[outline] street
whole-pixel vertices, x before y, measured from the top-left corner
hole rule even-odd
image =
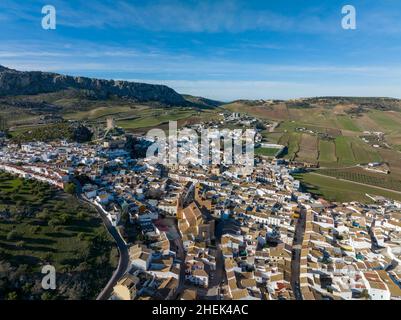
[[[129,263],[129,259],[128,248],[126,244],[115,227],[113,227],[110,221],[99,208],[86,199],[79,197],[79,199],[89,204],[96,209],[100,216],[105,226],[110,234],[113,238],[116,243],[119,253],[119,262],[117,267],[109,281],[105,287],[100,293],[96,299],[97,300],[107,300],[110,296],[113,290],[113,288],[116,284],[126,272],[128,269]]]
[[[296,300],[303,300],[302,294],[300,288],[300,263],[302,244],[304,234],[305,230],[305,213],[300,215],[300,217],[297,222],[295,229],[295,234],[293,244],[291,267],[291,284]]]

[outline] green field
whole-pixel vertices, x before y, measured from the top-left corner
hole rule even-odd
[[[334,143],[332,141],[320,140],[319,143],[319,161],[321,165],[325,165],[335,163],[337,162],[337,160]]]
[[[356,160],[359,164],[366,164],[370,162],[380,162],[383,160],[382,159],[378,152],[373,148],[366,144],[358,138],[350,138],[352,144],[352,148],[354,156]]]
[[[193,118],[197,118],[205,120],[212,120],[218,118],[216,111],[206,110],[197,110],[193,108],[172,107],[166,108],[154,108],[142,105],[132,105],[130,106],[118,105],[111,107],[101,107],[86,111],[81,111],[64,115],[64,118],[70,120],[87,120],[93,123],[102,121],[104,122],[107,117],[113,117],[115,120],[117,125],[124,129],[131,130],[142,128],[157,127],[169,121],[174,121],[185,120]]]
[[[273,148],[257,148],[255,149],[255,153],[256,155],[265,156],[274,157],[280,150],[281,149]]]
[[[371,198],[366,197],[366,193],[371,195],[382,196],[401,201],[401,194],[383,190],[368,186],[364,186],[351,182],[339,180],[329,177],[320,176],[313,173],[307,173],[303,174],[297,174],[293,176],[302,182],[306,189],[306,191],[330,201],[344,202],[357,201],[368,203],[372,202]]]
[[[339,164],[344,165],[352,165],[357,163],[354,156],[350,139],[346,137],[341,136],[336,138],[335,143],[336,151],[336,155],[338,159]]]
[[[353,131],[357,132],[361,132],[361,130],[349,116],[337,116],[337,120],[340,125],[340,129],[341,128],[345,130]]]
[[[190,110],[165,110],[161,111],[153,112],[148,115],[141,115],[139,118],[130,120],[123,120],[117,121],[117,125],[125,129],[134,129],[151,127],[155,127],[161,124],[165,123],[169,121],[176,121],[186,119],[197,115],[196,111]]]
[[[9,277],[13,277],[18,273],[23,271],[22,275],[34,282],[40,275],[41,267],[46,264],[53,265],[62,280],[60,284],[66,281],[71,283],[71,287],[58,290],[52,293],[53,298],[70,299],[77,295],[83,298],[93,298],[97,295],[108,280],[116,264],[115,258],[111,259],[113,243],[101,221],[90,207],[79,202],[72,196],[56,190],[49,186],[38,182],[20,179],[4,173],[0,173],[0,268],[9,265]],[[41,299],[44,291],[29,287],[19,287],[19,280],[11,283],[5,282],[0,288],[0,299],[6,299],[10,295],[19,299]],[[76,281],[87,281],[88,285],[83,286],[73,289],[72,284]]]
[[[401,191],[401,180],[395,179],[388,175],[366,171],[361,168],[351,168],[347,169],[321,169],[316,171],[321,174],[333,177],[365,184],[379,187],[399,191]]]
[[[358,136],[343,136],[340,131],[333,128],[327,128],[309,125],[304,125],[294,121],[283,121],[280,125],[271,140],[283,145],[288,146],[289,150],[286,159],[316,163],[316,152],[319,152],[319,156],[318,161],[320,165],[329,167],[346,166],[372,162],[380,162],[382,159],[378,152],[373,148],[365,143]],[[305,128],[321,135],[326,134],[330,135],[335,140],[329,140],[325,138],[318,138],[317,147],[311,147],[312,143],[302,143],[305,135],[313,136],[318,134],[306,133],[302,133],[295,130],[300,127]],[[347,116],[337,116],[336,121],[343,123],[339,126],[348,132],[360,132],[360,130],[355,124],[351,118]],[[278,138],[279,133],[282,136]],[[312,141],[311,137],[309,140]]]
[[[288,151],[285,157],[286,158],[291,160],[295,159],[298,152],[300,148],[301,134],[295,133],[296,132],[293,132],[289,133],[285,133],[279,140],[279,144],[283,145],[288,147]]]
[[[71,113],[65,114],[63,117],[68,120],[95,120],[103,117],[120,115],[121,114],[130,115],[128,114],[134,115],[138,113],[141,109],[140,107],[136,108],[133,108],[129,106],[115,106],[111,107],[101,107],[97,108],[87,111],[82,111]]]
[[[373,111],[368,113],[369,117],[381,128],[383,132],[401,132],[401,123],[395,120],[395,118],[391,116],[392,115],[384,112]]]

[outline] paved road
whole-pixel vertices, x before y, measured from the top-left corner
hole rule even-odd
[[[376,238],[375,237],[372,231],[372,229],[375,225],[376,220],[376,216],[375,216],[369,228],[369,234],[371,239],[371,243],[372,245],[371,249],[374,253],[378,250],[383,249],[383,247],[379,246],[379,245]]]
[[[225,275],[224,272],[224,261],[223,254],[221,248],[220,242],[216,241],[217,252],[216,257],[216,270],[214,273],[214,279],[210,282],[211,286],[215,286],[218,287],[220,286]]]
[[[104,224],[108,231],[115,241],[119,252],[119,260],[117,268],[114,272],[108,283],[95,300],[107,300],[110,296],[113,290],[113,288],[121,277],[125,274],[128,269],[129,263],[129,258],[128,249],[127,245],[118,232],[116,228],[112,225],[110,221],[100,209],[89,201],[88,201],[81,197],[80,199],[89,204],[95,208],[99,214]]]
[[[181,261],[180,267],[179,284],[177,290],[176,290],[178,294],[182,292],[185,286],[185,253],[183,245],[182,240],[181,238],[177,238],[173,241],[177,249],[176,254],[176,255]]]
[[[302,294],[300,288],[300,263],[302,243],[305,230],[305,221],[306,213],[302,213],[299,218],[296,225],[295,230],[295,234],[293,244],[293,252],[291,264],[291,284],[296,300],[303,300]]]

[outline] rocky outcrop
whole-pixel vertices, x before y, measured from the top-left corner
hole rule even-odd
[[[99,99],[106,99],[113,96],[130,99],[139,102],[158,102],[169,105],[183,106],[189,104],[182,96],[172,89],[163,85],[156,85],[132,82],[96,79],[81,77],[75,77],[52,73],[35,71],[29,72],[24,72],[10,69],[0,66],[0,96],[31,95],[55,92],[63,90],[72,89],[82,90]]]

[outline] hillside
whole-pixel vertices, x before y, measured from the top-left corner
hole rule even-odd
[[[401,100],[388,98],[340,97],[320,97],[318,98],[297,99],[286,101],[269,101],[261,100],[253,101],[241,100],[222,106],[228,110],[248,114],[258,118],[277,121],[277,125],[273,131],[267,130],[262,133],[265,141],[282,144],[289,148],[284,157],[289,160],[311,164],[321,168],[316,171],[323,175],[352,181],[369,185],[397,191],[401,191]],[[381,167],[384,171],[389,170],[388,174],[366,169],[367,163],[382,163]],[[333,183],[331,179],[312,179],[321,182]]]
[[[218,107],[223,105],[224,103],[219,101],[208,99],[203,97],[199,97],[190,95],[183,95],[184,98],[192,104],[200,108],[213,108]]]
[[[183,124],[192,122],[200,118],[209,117],[223,103],[201,97],[180,94],[167,86],[121,81],[94,79],[82,77],[75,77],[53,73],[35,71],[25,72],[13,70],[0,65],[0,130],[8,129],[19,132],[30,131],[37,126],[54,124],[67,120],[83,120],[88,121],[95,125],[105,123],[107,117],[113,116],[118,124],[129,130],[159,125],[171,120],[179,121]]]
[[[179,94],[172,89],[166,86],[123,81],[119,81],[98,79],[94,79],[83,77],[75,77],[53,73],[34,71],[24,72],[15,70],[0,66],[0,96],[33,95],[44,93],[58,92],[63,90],[74,89],[82,91],[89,96],[96,99],[107,99],[113,96],[129,99],[139,102],[157,101],[169,105],[173,105],[182,106],[187,104],[186,100]]]
[[[43,126],[35,127],[27,131],[13,137],[12,141],[19,143],[35,141],[42,141],[46,142],[56,140],[66,140],[70,142],[77,142],[81,143],[90,141],[93,135],[93,134],[88,128],[81,124],[74,122],[64,122],[60,123]]]
[[[5,173],[0,173],[0,300],[77,299],[94,299],[103,288],[112,274],[117,262],[117,251],[101,220],[93,209],[81,203],[74,197],[40,182],[22,179]],[[51,264],[56,268],[57,276],[57,288],[53,291],[44,291],[41,287],[42,274],[40,269],[47,264]]]

